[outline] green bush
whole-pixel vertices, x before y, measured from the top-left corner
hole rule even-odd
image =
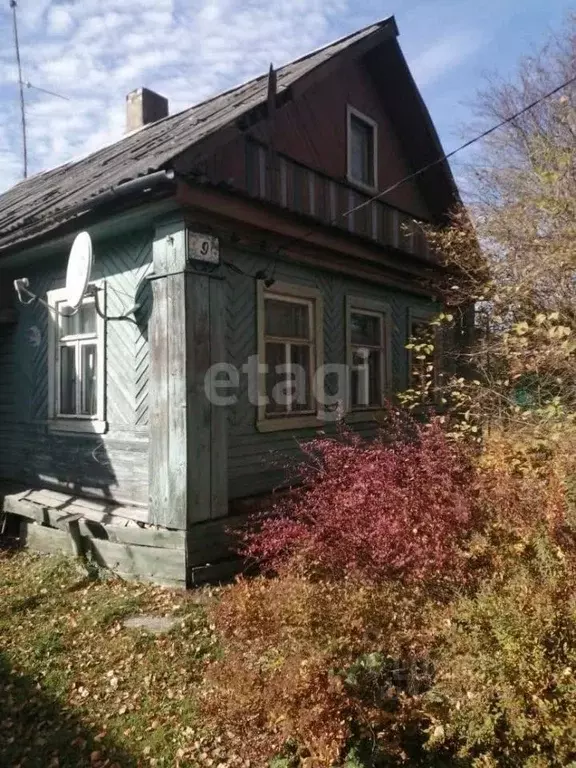
[[[426,696],[428,713],[431,717],[430,746],[458,743],[460,756],[470,758],[474,766],[527,766],[534,767],[576,765],[576,605],[573,575],[564,565],[562,552],[542,537],[536,546],[518,556],[518,562],[504,573],[496,575],[481,588],[475,596],[461,599],[451,606],[436,656],[436,682]]]

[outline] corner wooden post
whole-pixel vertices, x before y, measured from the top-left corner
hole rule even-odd
[[[227,409],[211,404],[205,394],[204,382],[207,371],[215,362],[224,362],[225,336],[224,308],[225,285],[218,271],[202,273],[188,262],[187,225],[181,217],[157,223],[154,240],[152,285],[153,303],[149,326],[150,362],[150,423],[149,480],[150,522],[169,528],[188,530],[193,524],[227,514]]]

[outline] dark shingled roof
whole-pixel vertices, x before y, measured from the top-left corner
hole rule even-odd
[[[45,233],[65,221],[79,205],[120,184],[171,166],[170,161],[196,143],[232,123],[252,109],[264,103],[267,99],[268,75],[263,75],[255,79],[181,112],[148,125],[114,143],[88,156],[34,176],[21,182],[0,196],[0,251]],[[277,70],[277,91],[279,95],[299,79],[342,51],[389,25],[397,32],[394,19],[392,17],[367,27],[285,66]]]

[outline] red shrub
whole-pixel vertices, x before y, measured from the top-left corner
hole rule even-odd
[[[391,442],[383,435],[375,441],[367,441],[347,431],[335,439],[325,437],[313,440],[302,447],[308,459],[299,469],[302,486],[276,505],[272,516],[260,522],[259,527],[245,536],[243,552],[268,570],[277,570],[286,565],[323,575],[336,577],[351,574],[370,579],[397,578],[420,580],[444,574],[457,575],[460,549],[472,522],[474,506],[472,469],[461,449],[448,441],[437,423],[425,426],[413,425],[410,436]]]

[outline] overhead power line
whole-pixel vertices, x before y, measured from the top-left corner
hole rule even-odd
[[[474,137],[448,153],[443,155],[412,173],[402,178],[385,189],[356,206],[338,215],[328,222],[328,226],[336,224],[340,218],[347,217],[387,195],[407,182],[416,178],[430,169],[448,160],[453,156],[488,136],[521,116],[570,85],[576,82],[576,75],[531,102],[513,114]],[[275,272],[278,256],[283,248],[289,247],[293,243],[302,242],[308,239],[317,232],[316,228],[301,235],[289,239],[277,249],[277,256],[273,259],[272,278]]]
[[[510,116],[473,138],[467,141],[455,149],[433,161],[395,183],[383,191],[375,195],[371,198],[355,207],[341,214],[342,217],[348,216],[395,190],[400,186],[424,173],[428,170],[448,160],[458,153],[490,135],[501,128],[515,120],[544,101],[562,90],[568,86],[576,82],[576,75],[550,91],[544,94]]]

